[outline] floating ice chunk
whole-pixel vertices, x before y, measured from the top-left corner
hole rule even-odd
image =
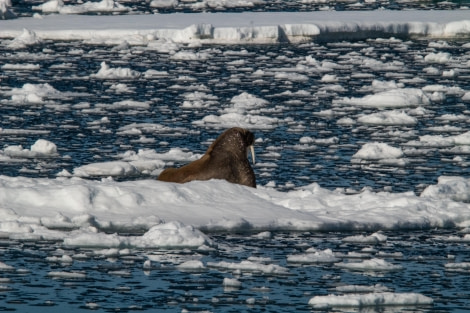
[[[470,145],[470,131],[458,135],[452,136],[447,136],[447,137],[440,135],[428,135],[420,136],[418,141],[411,141],[407,143],[407,145],[414,146],[440,147],[448,147],[456,145]]]
[[[457,135],[456,135],[452,137],[456,145],[470,145],[470,131],[464,133]]]
[[[357,121],[364,124],[373,125],[414,125],[417,123],[417,119],[409,115],[402,111],[391,110],[393,111],[383,111],[366,115],[363,115],[358,118]]]
[[[211,239],[200,231],[189,225],[185,225],[180,222],[169,222],[154,226],[146,232],[143,236],[139,237],[131,238],[131,244],[140,248],[149,248],[164,247],[171,248],[194,247],[198,247],[204,245],[211,245],[213,244]]]
[[[335,263],[334,265],[340,268],[356,271],[377,271],[381,272],[388,271],[399,271],[403,269],[403,266],[393,264],[381,259],[374,258],[370,260],[365,260],[361,262],[343,262]]]
[[[262,264],[255,262],[245,260],[238,263],[234,263],[225,261],[215,262],[208,262],[206,266],[213,268],[229,270],[233,270],[245,272],[260,272],[266,274],[283,275],[288,274],[288,270],[285,268],[278,265],[272,264]]]
[[[98,303],[92,302],[86,302],[85,305],[86,308],[92,310],[96,310],[100,308],[100,305]]]
[[[321,81],[325,83],[329,83],[338,82],[338,79],[336,75],[332,74],[326,74],[322,76]]]
[[[272,233],[269,231],[266,231],[256,234],[253,235],[252,238],[261,239],[271,239],[272,237]]]
[[[366,91],[371,91],[375,93],[380,92],[381,92],[393,89],[404,88],[406,84],[400,83],[398,83],[393,80],[391,81],[384,81],[376,79],[375,78],[370,86],[364,86],[360,89]]]
[[[8,48],[13,49],[22,49],[27,47],[28,46],[37,44],[41,42],[41,41],[37,36],[35,32],[24,28],[22,34],[17,37],[10,42],[7,46]]]
[[[47,98],[60,98],[62,94],[48,83],[40,84],[34,84],[26,83],[20,88],[14,88],[10,91],[11,97],[11,101],[16,104],[41,104],[45,103]]]
[[[75,168],[73,172],[74,176],[81,177],[95,177],[100,176],[104,177],[109,176],[134,176],[140,174],[136,167],[131,164],[127,162],[119,161],[112,161],[108,162],[102,162],[89,164],[85,165]]]
[[[420,196],[423,197],[428,197],[446,199],[452,199],[456,201],[470,201],[470,180],[463,177],[442,176],[439,177],[437,185],[432,185],[423,190]]]
[[[188,260],[190,261],[183,262],[183,263],[178,265],[177,268],[178,269],[182,271],[197,272],[203,271],[207,269],[206,268],[203,262],[199,260]]]
[[[378,293],[363,294],[341,295],[315,296],[309,300],[309,304],[316,309],[325,309],[337,307],[357,307],[364,308],[362,307],[405,306],[429,305],[433,304],[433,299],[416,293],[406,293],[376,292]]]
[[[276,79],[288,81],[301,82],[305,82],[309,80],[309,77],[306,75],[298,73],[288,72],[279,72],[274,75],[274,76]]]
[[[0,20],[3,20],[12,19],[16,18],[16,14],[10,9],[12,5],[11,2],[11,0],[0,0]]]
[[[185,100],[182,106],[182,107],[187,108],[196,108],[209,107],[209,106],[217,104],[218,97],[210,94],[205,93],[205,92],[196,91],[194,92],[185,93],[184,96]]]
[[[470,92],[466,92],[462,97],[462,101],[469,102],[470,102]]]
[[[455,77],[459,75],[459,71],[455,69],[452,69],[448,70],[444,70],[442,74],[443,78],[444,77],[452,78]]]
[[[233,108],[240,109],[251,109],[256,108],[263,107],[269,104],[270,103],[266,100],[253,95],[246,92],[244,92],[239,95],[232,98],[230,102],[231,102]]]
[[[23,149],[22,145],[14,146],[9,146],[4,149],[4,154],[10,157],[17,158],[42,158],[53,157],[57,156],[57,146],[53,143],[49,141],[42,139],[38,139],[31,147],[31,149]]]
[[[194,121],[193,124],[197,125],[221,128],[224,127],[239,127],[255,129],[270,129],[274,127],[282,121],[277,118],[269,117],[261,115],[257,115],[258,111],[257,109],[267,105],[270,102],[245,92],[244,91],[241,95],[235,96],[231,99],[231,106],[220,111],[222,113],[226,113],[219,116],[211,114],[206,116],[201,120]]]
[[[130,10],[126,7],[113,0],[102,0],[99,2],[95,2],[89,1],[81,4],[75,5],[64,5],[63,0],[51,0],[47,2],[37,6],[33,6],[33,10],[41,11],[44,13],[74,14],[94,13],[103,12],[125,12]]]
[[[451,54],[446,52],[440,52],[436,53],[431,53],[427,55],[424,57],[424,61],[428,63],[448,63],[451,59]]]
[[[423,87],[422,90],[427,93],[436,92],[441,92],[447,95],[452,95],[461,96],[465,94],[465,89],[464,91],[461,87],[455,86],[448,86],[440,84],[435,84],[433,85],[428,85]]]
[[[169,76],[169,73],[166,71],[159,71],[151,69],[149,69],[143,73],[145,78],[150,79],[157,78],[161,78]]]
[[[260,3],[260,0],[203,0],[202,2],[207,6],[213,8],[249,8],[253,7],[256,3]],[[199,4],[193,4],[197,6]]]
[[[130,109],[142,110],[149,109],[150,107],[150,103],[148,102],[144,102],[132,100],[124,100],[116,102],[115,102],[111,104],[97,104],[96,107],[98,108],[102,108],[115,110]]]
[[[57,256],[51,256],[46,258],[46,261],[52,263],[70,264],[73,263],[73,258],[67,255],[62,255],[61,257]]]
[[[125,247],[150,248],[185,248],[187,247],[194,248],[205,245],[209,246],[213,244],[212,240],[200,231],[191,226],[187,226],[179,222],[170,222],[156,225],[150,228],[146,233],[141,236],[121,236],[117,234],[108,234],[99,232],[84,230],[75,231],[74,234],[64,239],[65,246],[80,247],[86,247],[97,248],[102,247],[121,248]],[[180,268],[187,266],[193,269],[202,269],[204,265],[199,260],[192,263],[187,263]]]
[[[339,138],[338,137],[324,138],[320,138],[316,139],[311,137],[306,136],[299,138],[299,142],[302,144],[306,144],[313,143],[319,145],[323,145],[325,146],[337,144],[339,142]]]
[[[375,292],[373,293],[382,292],[390,292],[389,288],[380,284],[378,284],[371,286],[355,285],[351,285],[339,286],[335,287],[335,290],[342,293],[366,293]]]
[[[242,284],[240,281],[234,278],[229,278],[225,277],[223,281],[223,285],[226,290],[228,289],[229,290],[236,289],[234,290],[241,288]]]
[[[407,143],[407,145],[414,146],[436,147],[449,147],[454,145],[454,140],[450,137],[445,137],[441,135],[425,135],[419,137],[419,141],[411,141]]]
[[[152,0],[150,3],[150,7],[155,8],[161,9],[162,8],[172,8],[177,6],[179,2],[178,0]]]
[[[137,154],[134,153],[122,155],[125,160],[136,161],[153,159],[169,161],[169,160],[174,161],[193,161],[199,159],[203,154],[197,154],[183,150],[179,148],[171,148],[168,152],[162,153],[158,153],[153,150],[147,149],[140,149]]]
[[[11,71],[25,71],[38,70],[40,69],[40,65],[38,64],[12,64],[6,63],[8,64],[4,64],[1,68],[2,70]]]
[[[157,169],[163,169],[165,163],[160,160],[149,160],[139,159],[137,160],[128,162],[126,161],[115,161],[92,163],[75,168],[73,172],[73,176],[80,177],[130,177],[145,174],[150,174]],[[65,172],[65,176],[67,176]]]
[[[451,271],[463,271],[468,272],[470,269],[470,262],[461,262],[457,263],[449,263],[445,264],[445,266],[446,270]]]
[[[207,115],[201,120],[194,121],[193,124],[200,126],[214,127],[219,128],[235,127],[239,127],[251,129],[271,129],[276,127],[281,121],[277,118],[269,117],[265,116],[257,115],[234,113],[227,113],[219,116],[213,115]]]
[[[141,74],[140,72],[132,70],[128,68],[111,68],[103,61],[101,64],[100,70],[95,74],[89,76],[101,79],[131,79],[138,78]]]
[[[53,143],[47,140],[42,139],[38,139],[31,147],[31,152],[35,153],[39,155],[53,155],[57,154],[57,146]]]
[[[365,143],[361,149],[352,156],[352,158],[367,160],[391,159],[395,159],[403,157],[403,151],[399,148],[392,147],[385,143]]]
[[[373,234],[368,236],[361,235],[353,236],[346,237],[342,239],[343,242],[360,243],[366,243],[370,244],[379,243],[385,242],[387,240],[387,236],[379,232],[377,232]]]
[[[75,280],[79,280],[84,279],[87,277],[85,273],[81,272],[72,272],[58,271],[48,272],[48,276],[54,279],[58,279]]]
[[[434,75],[436,76],[441,74],[441,71],[437,68],[432,66],[428,66],[430,67],[423,68],[423,71],[428,75]]]
[[[356,121],[351,118],[347,117],[343,117],[343,118],[338,119],[337,123],[338,125],[351,126],[356,124]]]
[[[117,234],[109,234],[97,232],[96,230],[81,229],[77,231],[74,231],[64,239],[64,245],[68,247],[96,248],[114,248],[123,247],[124,245],[123,239]]]
[[[38,10],[43,12],[44,13],[54,13],[59,12],[60,8],[64,6],[63,0],[50,0],[40,5],[31,7],[34,10]]]
[[[13,271],[14,269],[14,267],[6,264],[2,262],[0,262],[0,272],[3,271]]]
[[[403,88],[401,89],[395,89],[381,92],[371,95],[367,95],[361,98],[350,98],[346,97],[338,100],[333,100],[334,103],[349,105],[355,105],[359,106],[380,108],[395,107],[395,108],[402,107],[414,107],[431,104],[428,97],[421,89],[411,88]]]
[[[335,255],[331,249],[327,249],[322,251],[318,251],[314,249],[312,250],[308,249],[307,253],[294,255],[287,255],[287,261],[293,263],[309,264],[326,263],[334,263],[340,261]]]
[[[175,54],[171,56],[171,59],[176,60],[184,60],[195,61],[199,60],[203,61],[207,60],[210,56],[210,54],[206,52],[202,52],[184,51],[180,51],[175,53]]]

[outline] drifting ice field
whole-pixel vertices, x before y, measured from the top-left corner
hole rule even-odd
[[[2,113],[0,136],[0,237],[0,286],[4,309],[26,310],[31,306],[71,307],[76,311],[92,309],[195,311],[263,310],[288,311],[328,310],[332,307],[393,311],[392,306],[411,306],[414,311],[457,312],[469,305],[465,282],[469,269],[468,229],[470,221],[468,165],[470,152],[470,55],[468,10],[432,12],[414,11],[213,14],[88,16],[58,15],[28,17],[0,22],[0,106]],[[165,167],[178,166],[199,158],[222,131],[231,126],[246,127],[255,133],[257,190],[220,181],[192,182],[181,186],[154,180]],[[44,287],[55,292],[43,294]]]

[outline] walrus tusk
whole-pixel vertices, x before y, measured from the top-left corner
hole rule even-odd
[[[255,157],[254,146],[252,145],[249,146],[251,153],[251,155],[253,164],[255,164]]]

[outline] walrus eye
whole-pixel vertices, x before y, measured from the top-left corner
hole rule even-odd
[[[251,145],[248,147],[250,148],[251,156],[253,164],[255,164],[255,156],[254,147],[255,146]]]

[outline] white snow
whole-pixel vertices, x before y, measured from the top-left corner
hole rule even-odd
[[[200,120],[193,121],[193,125],[219,128],[232,127],[239,127],[251,129],[270,129],[281,123],[285,122],[282,119],[260,115],[259,109],[268,104],[268,101],[245,92],[244,92],[239,95],[232,98],[230,102],[230,107],[219,109],[220,115],[209,114]]]
[[[417,122],[417,118],[410,116],[406,113],[402,111],[391,110],[389,111],[384,111],[365,115],[361,115],[357,120],[358,122],[369,125],[415,125]]]
[[[314,297],[309,300],[309,305],[316,309],[325,309],[339,307],[361,308],[365,307],[402,306],[427,305],[433,304],[433,300],[431,298],[415,293],[406,293],[378,292],[376,293],[345,295],[339,295],[317,296]]]
[[[208,262],[207,265],[209,267],[222,270],[236,271],[249,272],[259,272],[264,274],[277,275],[285,275],[289,273],[287,268],[274,264],[263,264],[247,260],[245,260],[238,263],[224,261],[216,262]]]
[[[225,277],[223,281],[223,285],[226,287],[236,288],[240,288],[242,284],[239,280],[233,278],[229,278]]]
[[[342,242],[366,243],[371,244],[384,242],[387,240],[387,236],[386,236],[379,232],[377,232],[373,234],[368,236],[361,235],[353,236],[349,236],[345,238],[343,238]]]
[[[42,11],[40,12],[47,13],[74,14],[78,14],[104,12],[125,12],[130,10],[126,7],[113,0],[102,0],[98,2],[88,1],[81,4],[75,5],[65,5],[63,0],[51,0],[37,6],[33,6],[33,10]]]
[[[206,268],[202,261],[198,260],[188,260],[190,261],[186,261],[178,265],[177,268],[182,271],[199,272],[205,270]]]
[[[334,100],[333,103],[345,105],[351,105],[363,107],[384,108],[395,108],[416,107],[430,104],[430,99],[421,89],[411,88],[399,88],[397,89],[393,89],[381,92],[371,95],[367,95],[361,98],[346,98]]]
[[[389,34],[389,36],[405,35],[447,38],[469,35],[470,29],[470,20],[465,10],[431,11],[387,11],[383,10],[379,13],[371,11],[290,12],[246,12],[242,14],[232,13],[168,14],[100,16],[89,15],[84,16],[57,14],[46,15],[39,18],[20,18],[3,21],[0,38],[17,38],[12,41],[12,48],[27,45],[39,40],[49,39],[62,40],[79,39],[97,42],[120,42],[126,41],[145,45],[157,39],[183,43],[201,42],[206,43],[271,43],[286,39],[292,42],[307,41],[319,37],[327,37],[344,36],[348,33],[354,33],[354,38],[370,38],[374,36]],[[66,14],[92,12],[121,12],[130,9],[112,0],[97,2],[88,1],[78,5],[64,5],[62,0],[52,0],[37,7],[38,10],[46,13],[57,12]],[[445,59],[445,55],[429,56],[428,60],[433,62]],[[55,25],[61,25],[59,30]]]
[[[76,280],[81,280],[86,278],[86,274],[82,272],[72,272],[58,271],[48,272],[48,276],[55,279],[64,279],[71,280],[69,279]]]
[[[57,156],[57,146],[53,143],[47,140],[43,139],[38,139],[31,147],[30,149],[24,149],[21,145],[13,146],[9,146],[5,147],[2,154],[11,158],[45,158]]]
[[[429,187],[418,197],[411,192],[403,193],[373,192],[366,190],[358,194],[348,195],[338,191],[329,191],[315,184],[284,192],[261,186],[257,189],[232,184],[222,181],[193,182],[181,185],[149,180],[118,182],[108,179],[93,181],[73,177],[52,179],[0,176],[0,231],[3,237],[35,240],[46,239],[63,240],[65,244],[74,246],[117,247],[192,246],[210,245],[210,241],[196,229],[207,231],[240,229],[249,230],[309,230],[398,229],[455,226],[466,227],[470,225],[470,204],[457,201],[470,199],[470,181],[463,178],[441,178],[438,185]],[[335,260],[327,251],[312,251],[302,256],[292,256],[290,261],[313,263]],[[357,241],[385,240],[378,234],[368,238],[350,238]],[[143,232],[142,236],[121,236],[118,232]]]
[[[361,262],[341,262],[333,264],[337,267],[354,271],[368,272],[372,272],[379,271],[377,272],[392,271],[398,271],[403,269],[403,266],[393,264],[382,259],[374,258],[375,259],[365,260]]]
[[[403,151],[399,148],[392,147],[385,143],[365,143],[359,151],[352,156],[353,159],[373,160],[384,159],[395,159],[403,157]]]
[[[327,249],[322,251],[318,251],[314,248],[310,248],[304,254],[288,255],[287,261],[293,263],[307,264],[328,263],[334,263],[339,261],[340,259],[336,257],[334,253],[331,249]]]
[[[102,62],[101,67],[97,73],[91,76],[93,77],[101,79],[131,79],[139,77],[142,74],[136,71],[135,71],[128,68],[111,68],[106,62]]]

